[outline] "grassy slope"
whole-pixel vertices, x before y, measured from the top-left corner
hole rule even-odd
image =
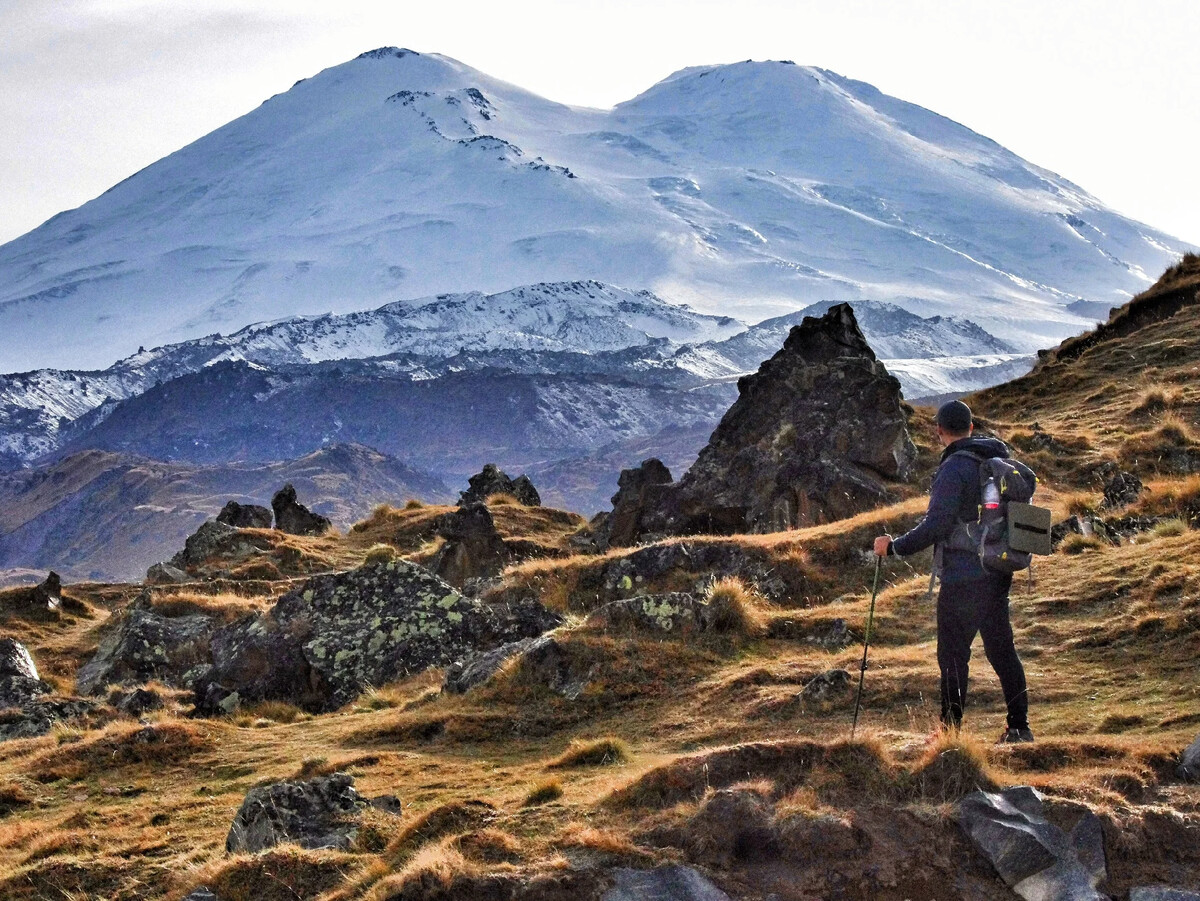
[[[575,897],[567,874],[585,865],[684,859],[702,865],[730,890],[747,897],[1010,897],[964,847],[943,803],[978,785],[1029,783],[1060,799],[1057,816],[1085,802],[1106,819],[1112,893],[1154,881],[1194,885],[1200,866],[1193,837],[1200,820],[1200,790],[1173,782],[1174,755],[1200,731],[1200,531],[1145,535],[1132,545],[1087,547],[1040,562],[1033,591],[1017,583],[1013,618],[1029,678],[1037,745],[1013,749],[989,745],[1003,725],[999,684],[979,654],[968,733],[958,746],[927,746],[937,706],[932,606],[925,600],[927,561],[887,563],[864,702],[865,741],[847,745],[853,696],[814,706],[797,700],[803,684],[832,667],[856,672],[861,645],[830,651],[803,639],[842,617],[860,637],[868,606],[870,536],[913,523],[923,503],[914,499],[851,520],[785,534],[666,542],[718,546],[785,585],[783,597],[756,603],[773,637],[732,634],[682,640],[579,625],[588,610],[627,589],[606,587],[603,575],[640,552],[530,561],[509,570],[499,594],[533,592],[573,616],[560,640],[588,671],[590,688],[570,702],[512,672],[466,697],[438,696],[436,672],[370,692],[342,712],[313,718],[283,704],[264,704],[224,721],[184,720],[179,710],[152,715],[154,742],[129,718],[0,745],[0,867],[0,896],[16,898],[177,897],[206,882],[230,899],[483,897],[487,886],[538,872],[556,880],[542,897]],[[1143,506],[1160,512],[1189,509],[1196,482],[1174,472],[1156,443],[1186,444],[1197,425],[1200,303],[1166,319],[1049,361],[1027,378],[973,397],[972,404],[1044,474],[1057,515],[1098,495],[1095,466],[1118,460],[1157,482]],[[363,794],[396,793],[407,809],[398,822],[372,812],[352,854],[281,850],[254,858],[224,856],[224,835],[246,791],[258,782],[336,769],[350,770]],[[130,587],[72,586],[79,605],[60,619],[31,622],[14,616],[11,595],[0,597],[7,632],[27,641],[42,667],[63,689],[95,643],[107,611],[132,596]],[[435,508],[383,509],[346,536],[301,542],[290,556],[320,566],[351,566],[378,541],[420,558],[432,552]],[[703,813],[712,792],[736,784],[776,804],[772,825],[783,849],[768,859],[737,853],[728,823]],[[505,537],[526,537],[561,555],[579,519],[502,505],[492,510]],[[241,610],[268,603],[284,584],[244,582],[166,590],[176,603]],[[551,767],[574,742],[617,736],[627,757],[610,766]],[[639,590],[692,588],[710,573],[676,569],[639,586]],[[870,854],[820,843],[839,831],[868,836]],[[1199,268],[1171,275],[1170,291],[1200,287]],[[1035,419],[1057,444],[1039,450],[1029,426]],[[526,804],[536,788],[545,803]]]

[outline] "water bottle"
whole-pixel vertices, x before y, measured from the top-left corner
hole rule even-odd
[[[1000,492],[997,486],[994,478],[990,478],[985,485],[983,493],[983,505],[985,509],[991,510],[995,510],[999,508],[1001,499]]]

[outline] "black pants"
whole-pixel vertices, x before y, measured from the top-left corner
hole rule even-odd
[[[941,716],[943,724],[959,726],[966,706],[971,646],[977,633],[982,635],[985,655],[999,678],[1007,704],[1007,723],[1010,728],[1028,728],[1028,700],[1024,669],[1015,648],[1009,613],[1009,592],[1012,576],[990,576],[983,578],[942,584],[937,603],[938,661],[941,672]]]

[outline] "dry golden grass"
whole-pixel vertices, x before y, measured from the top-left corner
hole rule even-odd
[[[706,593],[705,601],[712,611],[713,627],[717,632],[745,638],[756,638],[765,634],[767,621],[762,609],[765,603],[762,598],[744,584],[742,580],[735,577],[726,577],[713,582]]]
[[[598,739],[573,741],[564,753],[547,765],[551,768],[571,768],[595,766],[611,766],[624,764],[630,761],[632,755],[628,744],[621,739],[612,737],[606,737]]]
[[[556,778],[541,781],[530,789],[523,802],[523,806],[530,807],[546,804],[559,799],[563,796],[563,788],[560,780]]]

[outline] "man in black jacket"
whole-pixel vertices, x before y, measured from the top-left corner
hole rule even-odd
[[[941,721],[947,727],[959,728],[966,705],[971,646],[977,633],[982,635],[985,655],[1000,679],[1007,705],[1007,729],[1000,739],[1002,743],[1034,741],[1028,722],[1028,701],[1024,669],[1015,648],[1009,613],[1009,592],[1013,576],[984,570],[976,551],[947,546],[958,523],[977,521],[980,501],[979,460],[1010,455],[1005,444],[997,439],[973,437],[972,411],[962,401],[950,401],[937,411],[937,436],[945,448],[933,483],[927,516],[915,529],[895,539],[886,534],[875,539],[874,550],[878,556],[910,555],[935,545],[935,567],[939,558],[941,586],[937,602],[938,661],[941,674]]]

